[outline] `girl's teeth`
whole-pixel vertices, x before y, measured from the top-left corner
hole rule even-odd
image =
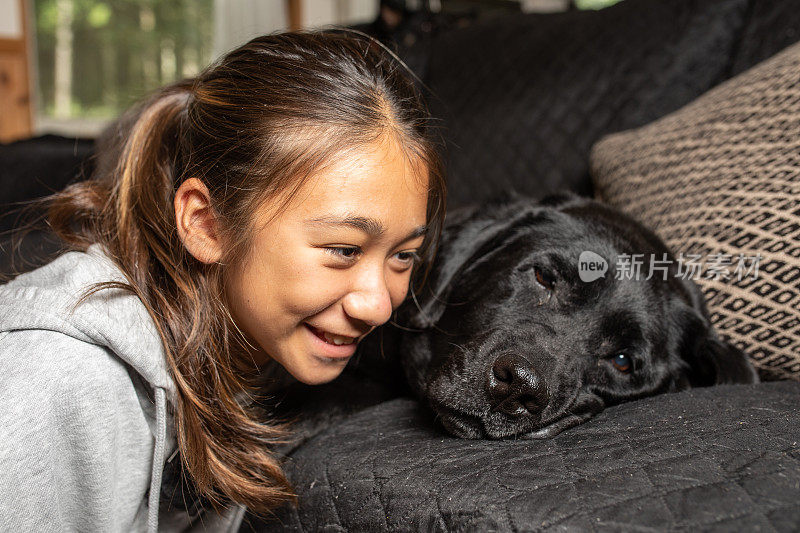
[[[355,338],[349,337],[341,336],[330,334],[325,331],[324,336],[326,341],[332,344],[337,345],[352,344]]]

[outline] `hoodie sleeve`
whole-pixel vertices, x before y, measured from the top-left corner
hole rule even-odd
[[[49,330],[18,330],[0,333],[0,426],[4,434],[0,442],[0,531],[131,531],[145,528],[147,513],[146,495],[150,482],[154,439],[125,363],[107,349]]]

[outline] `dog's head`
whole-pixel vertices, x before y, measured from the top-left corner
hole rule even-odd
[[[701,294],[691,280],[682,278],[665,245],[651,232],[624,215],[592,201],[567,196],[544,205],[521,201],[462,212],[449,220],[427,285],[399,314],[399,322],[409,328],[401,344],[403,363],[413,389],[429,402],[448,431],[464,438],[548,437],[585,420],[608,405],[664,392],[719,383],[748,383],[758,379],[743,352],[721,340],[710,324]],[[642,253],[643,261],[639,277],[616,270],[617,258]],[[650,280],[650,258],[666,259],[655,266]]]

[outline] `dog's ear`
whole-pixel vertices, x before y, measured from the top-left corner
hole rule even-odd
[[[578,195],[570,191],[561,191],[546,195],[539,200],[539,205],[558,208],[567,207],[574,205],[580,205],[588,203],[589,199]]]
[[[716,337],[716,333],[710,330],[713,334],[706,337],[699,345],[689,361],[689,382],[696,386],[731,383],[758,383],[758,378],[745,353],[731,344]]]
[[[678,304],[678,324],[680,339],[680,356],[685,366],[684,374],[689,386],[695,387],[729,383],[758,383],[758,377],[747,356],[743,351],[720,337],[711,324],[702,295],[696,285],[687,279],[682,283],[691,296],[688,306],[684,303]]]
[[[403,313],[398,316],[398,322],[409,327],[425,329],[434,326],[439,320],[447,307],[450,294],[457,279],[469,270],[482,264],[502,248],[502,244],[517,228],[527,224],[535,224],[538,218],[544,220],[547,216],[547,208],[542,208],[528,201],[487,208],[483,206],[461,211],[449,216],[436,253],[436,259],[421,289],[410,294],[412,301],[403,308]]]

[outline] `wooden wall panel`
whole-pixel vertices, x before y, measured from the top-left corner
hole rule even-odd
[[[23,36],[18,39],[0,38],[0,142],[8,142],[28,137],[32,135],[32,104],[26,40],[27,30],[25,23],[24,0],[20,0],[23,23]]]
[[[303,26],[302,20],[303,16],[302,7],[302,0],[286,0],[288,24],[288,28],[291,30],[300,30]]]

